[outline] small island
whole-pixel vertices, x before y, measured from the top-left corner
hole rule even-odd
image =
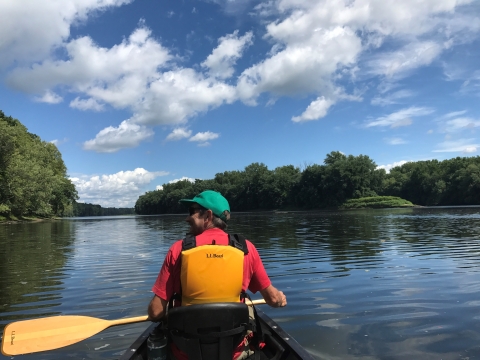
[[[341,209],[351,209],[374,208],[399,208],[412,207],[416,206],[409,201],[398,197],[392,196],[375,196],[371,197],[364,197],[356,199],[352,199],[348,200],[338,208]]]

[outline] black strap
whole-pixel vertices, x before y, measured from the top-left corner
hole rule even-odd
[[[174,293],[169,300],[168,305],[168,309],[173,309],[175,306],[175,302],[177,301],[181,301],[181,294],[178,293]]]
[[[264,336],[260,322],[260,319],[258,315],[255,307],[253,303],[249,305],[253,308],[255,324],[251,324],[254,326],[252,342],[253,346],[258,349],[260,344],[264,342]],[[250,302],[252,301],[250,297],[247,293],[244,293],[244,296],[250,300]]]
[[[234,247],[244,252],[244,256],[248,254],[248,248],[246,242],[246,240],[244,236],[239,234],[229,234],[229,245]]]
[[[246,240],[244,236],[239,234],[228,234],[229,238],[229,245],[240,250],[244,252],[244,256],[248,254],[248,248],[246,242]],[[187,236],[183,239],[182,246],[182,251],[185,251],[196,247],[196,241],[195,237],[191,234],[187,234]]]
[[[182,246],[182,251],[188,250],[193,248],[196,247],[196,241],[195,236],[191,234],[187,234],[187,236],[183,239]]]

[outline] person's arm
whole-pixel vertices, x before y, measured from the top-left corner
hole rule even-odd
[[[260,292],[262,296],[268,305],[274,307],[283,307],[287,305],[287,302],[286,297],[282,291],[280,291],[270,284],[266,289],[260,290]]]
[[[167,301],[161,298],[156,295],[154,295],[148,307],[148,320],[155,322],[157,322],[161,320],[165,315],[166,305],[167,307]]]

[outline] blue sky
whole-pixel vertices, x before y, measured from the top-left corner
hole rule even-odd
[[[264,162],[270,169],[291,164],[301,168],[314,163],[321,164],[328,152],[335,151],[356,155],[365,154],[386,170],[403,162],[480,155],[480,108],[480,2],[472,0],[207,0],[5,0],[0,3],[0,66],[1,72],[0,109],[19,120],[43,139],[57,144],[82,201],[117,207],[133,206],[138,196],[163,184],[183,178],[212,179],[217,172],[240,170],[254,162]]]

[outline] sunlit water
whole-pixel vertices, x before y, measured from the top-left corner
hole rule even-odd
[[[255,243],[274,285],[287,293],[288,306],[282,309],[262,308],[318,359],[480,359],[480,207],[464,208],[436,208],[304,213],[234,213],[229,230],[243,234]],[[87,218],[25,224],[0,224],[0,330],[11,321],[54,315],[86,315],[110,320],[146,314],[147,305],[152,296],[151,288],[169,246],[188,229],[183,216]],[[83,342],[55,351],[14,357],[20,359],[116,359],[148,324],[141,323],[111,328]]]

